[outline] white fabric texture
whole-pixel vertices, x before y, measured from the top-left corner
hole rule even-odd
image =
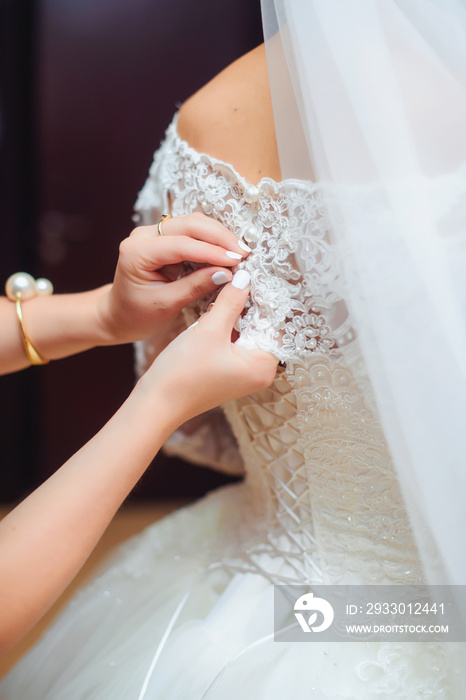
[[[460,699],[458,663],[451,651],[461,656],[461,648],[433,643],[382,643],[302,644],[273,642],[273,583],[421,583],[425,581],[397,478],[378,419],[355,375],[361,362],[328,235],[328,221],[320,187],[297,180],[273,181],[264,177],[255,191],[230,165],[194,150],[178,136],[175,118],[155,159],[136,206],[145,224],[155,220],[170,206],[173,215],[202,211],[221,221],[254,250],[242,265],[251,273],[251,304],[242,323],[241,344],[274,350],[286,363],[270,388],[223,407],[239,446],[246,471],[245,483],[224,488],[156,524],[128,544],[86,590],[80,593],[40,643],[0,685],[1,700],[130,700],[235,700],[240,696],[248,700],[426,700]],[[312,285],[305,282],[294,261],[303,234],[314,269]],[[194,303],[186,313],[190,322],[207,308],[211,298]],[[354,345],[350,363],[340,350]],[[316,232],[313,241],[307,234],[310,227]]]
[[[237,442],[221,409],[213,409],[201,417],[193,431],[188,434],[184,428],[175,431],[165,443],[163,449],[168,456],[179,457],[199,466],[206,466],[231,475],[244,475],[244,464],[240,454]]]
[[[339,347],[367,400],[377,408],[409,512],[428,582],[466,584],[463,533],[465,529],[466,451],[463,435],[466,403],[466,132],[466,3],[461,0],[262,0],[265,33],[282,175],[319,181],[329,221],[328,235],[335,260],[341,272],[343,295],[354,326],[351,345]],[[297,262],[305,283],[314,284],[315,266],[311,253],[314,235],[311,227],[304,231]],[[352,360],[356,346],[359,367]]]

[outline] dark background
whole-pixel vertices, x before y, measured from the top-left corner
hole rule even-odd
[[[131,231],[132,207],[146,177],[152,157],[177,106],[232,61],[262,41],[259,1],[253,0],[89,0],[0,0],[0,282],[19,269],[52,279],[57,293],[81,291],[110,282],[117,259],[118,242]],[[10,502],[22,497],[63,463],[96,432],[126,398],[134,382],[132,347],[101,348],[0,379],[0,501]],[[157,498],[198,496],[226,479],[219,474],[159,455],[130,498]]]

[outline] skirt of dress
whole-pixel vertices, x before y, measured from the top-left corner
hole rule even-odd
[[[160,521],[124,545],[89,586],[79,592],[41,640],[0,684],[0,700],[239,700],[427,700],[450,700],[457,697],[453,656],[444,649],[450,645],[422,643],[297,643],[273,641],[274,610],[273,584],[263,574],[234,572],[221,562],[245,540],[249,526],[245,517],[243,484],[226,487]]]

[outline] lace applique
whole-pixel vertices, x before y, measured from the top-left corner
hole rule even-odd
[[[227,565],[234,570],[268,572],[273,580],[293,581],[374,582],[420,583],[423,577],[390,454],[385,443],[374,405],[368,405],[367,378],[344,299],[343,285],[331,243],[324,191],[311,183],[290,179],[279,183],[264,177],[255,188],[246,182],[231,166],[194,150],[176,134],[176,119],[167,131],[167,138],[156,155],[149,179],[137,200],[139,209],[157,202],[166,208],[170,199],[174,216],[200,210],[217,219],[254,250],[242,264],[251,273],[251,301],[241,322],[240,345],[268,350],[288,365],[270,389],[223,407],[240,445],[246,468],[251,526],[257,533]],[[205,311],[212,298],[195,301],[186,312],[189,324]],[[304,279],[296,260],[306,260]],[[339,350],[344,344],[346,363]]]
[[[200,211],[220,221],[240,239],[245,241],[254,251],[238,267],[247,269],[251,276],[251,298],[241,322],[240,345],[251,349],[260,348],[270,352],[283,362],[302,359],[314,351],[326,353],[353,338],[341,296],[336,291],[340,285],[337,265],[329,239],[329,223],[325,213],[325,205],[322,191],[312,183],[296,180],[285,180],[279,183],[264,177],[256,187],[246,183],[230,165],[196,151],[177,136],[175,120],[167,131],[167,138],[157,153],[148,180],[137,201],[136,209],[141,212],[156,208],[158,213],[171,202],[171,213],[177,215]],[[212,299],[212,295],[192,303],[187,311],[187,320],[190,324],[205,310]],[[305,254],[308,268],[305,282],[298,267],[297,253]],[[185,272],[195,269],[195,264],[185,264]]]

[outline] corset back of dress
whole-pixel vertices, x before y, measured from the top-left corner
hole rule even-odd
[[[422,576],[408,521],[391,460],[378,423],[367,408],[351,372],[330,356],[314,353],[307,363],[280,374],[270,389],[231,403],[224,407],[242,450],[246,467],[246,482],[249,492],[249,510],[257,520],[258,539],[262,531],[267,536],[246,546],[246,553],[250,561],[266,552],[276,555],[275,581],[295,583],[305,581],[332,583],[421,583]]]
[[[233,570],[258,571],[278,582],[373,583],[422,583],[422,573],[395,472],[374,407],[363,388],[367,380],[344,299],[342,284],[330,242],[324,200],[320,189],[311,183],[291,179],[278,183],[266,177],[255,186],[245,182],[232,166],[194,150],[178,136],[175,118],[156,157],[135,208],[145,224],[156,222],[163,211],[178,215],[199,211],[218,219],[253,249],[242,264],[251,274],[251,300],[241,321],[240,345],[272,352],[284,365],[271,388],[226,405],[224,411],[238,442],[246,470],[244,518],[248,521],[247,536],[223,563]],[[305,244],[314,288],[305,285],[296,264],[295,255]],[[186,322],[193,323],[213,299],[196,300],[186,311]]]

